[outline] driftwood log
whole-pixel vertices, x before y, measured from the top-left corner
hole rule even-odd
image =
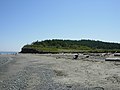
[[[120,61],[120,58],[106,58],[105,61]]]
[[[114,56],[120,56],[120,53],[115,53]]]

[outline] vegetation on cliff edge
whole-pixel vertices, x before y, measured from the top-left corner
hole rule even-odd
[[[38,41],[31,43],[33,44],[27,45],[26,45],[23,47],[21,52],[24,53],[30,53],[28,52],[34,53],[34,52],[38,53],[47,52],[47,53],[52,52],[107,52],[107,51],[111,52],[120,51],[120,44],[118,43],[114,43],[106,42],[91,40],[68,40],[52,39],[54,40],[50,40]]]

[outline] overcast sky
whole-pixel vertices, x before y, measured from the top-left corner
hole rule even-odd
[[[21,47],[25,45],[25,44],[29,44],[36,40],[55,39],[78,39],[76,40],[85,39],[100,40],[105,41],[116,42],[120,42],[120,0],[0,0],[0,51],[20,51]]]

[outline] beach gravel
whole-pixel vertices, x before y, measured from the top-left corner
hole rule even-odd
[[[36,54],[37,55],[31,54],[19,54],[17,55],[0,55],[0,90],[120,90],[120,65],[118,63],[114,62],[105,62],[104,60],[102,61],[91,60],[87,59],[72,60],[72,54],[71,56],[67,55],[69,58],[65,57],[66,58],[62,57],[65,55],[42,55]],[[59,56],[59,58],[55,58],[58,57]]]

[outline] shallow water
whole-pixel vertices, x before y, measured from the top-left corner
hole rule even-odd
[[[10,52],[2,51],[1,53],[0,51],[0,55],[6,55],[15,54],[19,52]]]

